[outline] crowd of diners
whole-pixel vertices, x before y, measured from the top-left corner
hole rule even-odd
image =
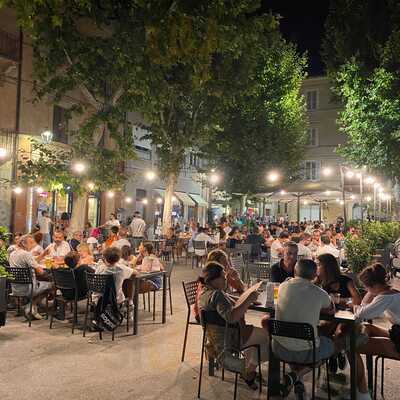
[[[283,321],[308,323],[313,326],[317,340],[317,359],[336,358],[344,362],[349,342],[346,327],[332,322],[319,322],[320,313],[333,314],[336,308],[342,306],[351,309],[359,320],[357,338],[357,372],[358,400],[370,399],[361,354],[382,355],[388,357],[400,357],[400,293],[391,286],[385,268],[379,264],[372,265],[362,271],[358,278],[364,288],[362,296],[352,277],[342,271],[341,264],[347,258],[343,246],[344,233],[342,223],[326,225],[320,222],[289,223],[284,221],[269,223],[253,219],[242,224],[230,217],[223,217],[212,227],[190,222],[181,227],[174,226],[165,234],[159,251],[155,252],[152,243],[146,243],[146,224],[137,212],[129,226],[122,226],[113,213],[104,226],[73,232],[67,241],[65,231],[55,229],[49,241],[48,231],[52,222],[47,220],[47,228],[22,235],[16,235],[8,250],[9,263],[11,267],[32,268],[34,284],[32,318],[42,319],[37,307],[45,297],[51,297],[53,287],[48,278],[48,265],[74,269],[80,298],[87,293],[85,272],[112,273],[114,277],[118,304],[127,298],[131,302],[133,290],[131,277],[141,271],[159,271],[164,268],[159,256],[171,248],[183,250],[190,251],[193,241],[204,241],[210,247],[205,256],[206,261],[199,278],[197,300],[194,309],[196,320],[200,318],[201,310],[217,312],[226,322],[239,324],[242,345],[260,344],[261,348],[261,361],[268,361],[269,336],[267,325],[269,315],[264,315],[257,327],[246,322],[246,313],[250,306],[257,302],[257,292],[253,292],[243,301],[237,301],[248,288],[232,265],[226,250],[244,242],[254,245],[261,259],[267,256],[271,263],[271,282],[280,283],[275,318]],[[273,352],[294,364],[285,376],[284,394],[288,394],[294,386],[296,393],[305,393],[303,377],[310,369],[301,366],[310,362],[312,358],[310,344],[289,338],[275,338],[272,344]],[[207,351],[216,357],[223,352],[225,328],[210,325],[207,331]],[[250,388],[257,388],[257,351],[245,350],[246,370],[242,377]],[[160,288],[160,277],[143,281],[140,290],[144,292]],[[385,316],[392,326],[389,330],[361,321],[374,319]],[[12,284],[13,294],[28,295],[27,287]],[[108,233],[101,244],[99,240],[100,228],[106,228]],[[350,234],[359,235],[354,229]],[[27,304],[25,313],[30,312]]]

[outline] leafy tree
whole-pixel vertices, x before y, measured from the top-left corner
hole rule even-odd
[[[364,165],[397,181],[400,175],[399,161],[400,139],[400,99],[399,95],[400,79],[400,2],[392,0],[374,1],[339,0],[332,3],[330,13],[326,23],[327,31],[323,46],[325,61],[337,93],[343,104],[343,110],[339,116],[339,126],[348,139],[346,145],[339,152],[357,165]]]
[[[149,138],[157,147],[160,159],[160,170],[167,183],[164,210],[164,229],[170,225],[171,200],[178,173],[184,162],[185,149],[198,147],[212,138],[223,104],[230,101],[232,90],[237,86],[224,77],[225,66],[234,64],[238,58],[245,57],[249,47],[261,37],[272,32],[276,35],[277,21],[272,15],[259,15],[255,12],[259,7],[259,0],[239,0],[232,2],[203,0],[194,2],[163,0],[143,1],[139,0],[103,2],[87,0],[69,1],[52,0],[44,1],[10,0],[6,2],[16,8],[22,24],[30,30],[33,39],[38,95],[52,94],[57,99],[71,90],[79,88],[86,97],[87,104],[77,104],[73,111],[86,111],[89,115],[82,125],[86,129],[93,132],[95,147],[103,140],[106,131],[114,141],[122,140],[120,126],[126,112],[134,110],[142,114],[149,128]]]
[[[305,140],[305,126],[304,103],[299,91],[304,76],[305,58],[299,57],[293,47],[282,40],[270,41],[266,39],[258,41],[249,51],[248,56],[253,64],[250,68],[248,65],[238,67],[245,76],[240,76],[240,81],[244,82],[246,89],[238,92],[231,103],[226,106],[226,120],[218,133],[216,143],[211,143],[203,149],[217,168],[223,172],[224,178],[221,182],[224,190],[230,193],[243,193],[242,204],[245,204],[248,196],[266,190],[266,174],[269,169],[276,168],[288,179],[297,172]],[[248,64],[248,57],[239,61]]]

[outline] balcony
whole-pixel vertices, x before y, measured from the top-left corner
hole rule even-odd
[[[8,33],[4,31],[0,30],[0,58],[4,58],[12,61],[17,62],[19,61],[19,42],[17,37]]]

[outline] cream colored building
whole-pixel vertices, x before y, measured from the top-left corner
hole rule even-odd
[[[337,217],[343,216],[342,189],[340,167],[344,161],[336,152],[337,147],[345,143],[345,135],[340,132],[336,121],[340,110],[340,105],[331,91],[331,84],[328,78],[324,76],[306,78],[302,86],[301,92],[305,99],[308,119],[308,125],[307,129],[308,139],[304,160],[299,174],[301,178],[296,182],[286,187],[277,188],[266,204],[267,213],[276,217],[287,217],[291,220],[297,220],[298,201],[300,205],[300,220],[317,220],[321,217],[324,221],[331,222],[335,221]],[[346,193],[346,212],[349,219],[358,216],[355,204],[358,198],[350,199],[350,193]]]

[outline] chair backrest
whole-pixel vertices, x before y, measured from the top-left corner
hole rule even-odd
[[[243,254],[251,254],[252,248],[252,244],[247,243],[244,243],[240,244],[236,244],[236,245],[235,249],[239,252]]]
[[[312,342],[315,347],[315,339],[314,330],[313,326],[307,323],[303,323],[282,321],[271,319],[267,320],[268,327],[268,331],[271,337],[276,336],[297,339]]]
[[[57,289],[71,289],[76,290],[76,284],[74,272],[72,269],[52,269],[52,273],[54,281],[54,283]]]
[[[10,283],[17,284],[23,284],[28,285],[33,283],[32,269],[29,267],[6,267],[6,271],[10,274],[12,275],[12,282]]]
[[[199,241],[193,240],[193,246],[194,250],[205,250],[207,249],[206,242],[207,241]]]
[[[113,279],[113,275],[111,274],[98,274],[87,272],[86,271],[86,276],[88,291],[92,292],[93,293],[104,293],[108,282],[110,278]]]
[[[196,279],[196,281],[186,281],[188,282],[183,281],[182,283],[186,301],[189,308],[196,303],[196,297],[199,283]]]
[[[271,278],[271,268],[269,263],[267,264],[254,264],[252,263],[248,265],[248,271],[250,278],[256,279],[259,280],[270,280]]]
[[[170,278],[174,267],[174,263],[171,259],[171,261],[166,262],[165,266],[164,266],[166,273],[167,277]]]
[[[230,260],[232,267],[238,271],[241,271],[242,267],[243,269],[245,265],[244,263],[243,256],[241,255],[236,255],[238,256],[234,256],[230,257]]]

